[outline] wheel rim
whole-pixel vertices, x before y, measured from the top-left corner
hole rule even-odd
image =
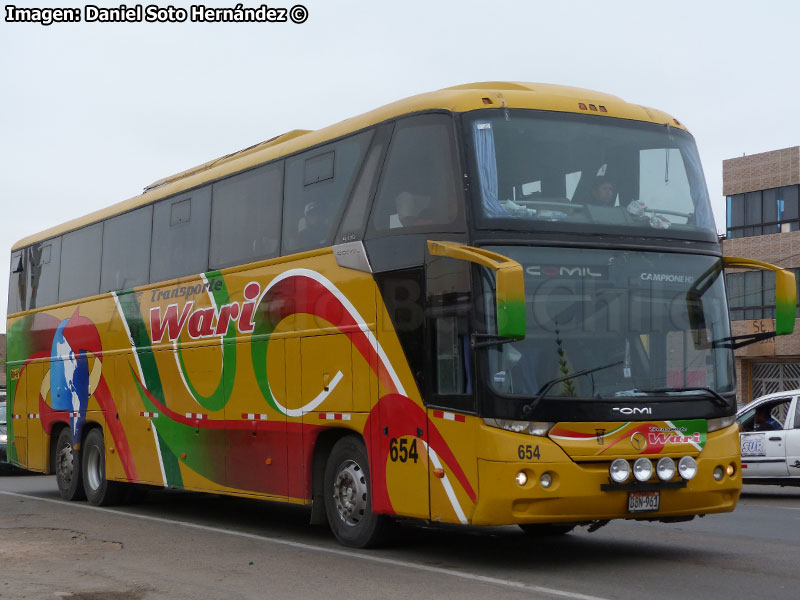
[[[363,518],[367,507],[368,491],[365,474],[359,465],[351,459],[341,465],[334,479],[333,488],[333,495],[335,506],[342,521],[349,526],[357,526]]]
[[[73,476],[74,462],[74,458],[71,446],[68,444],[64,444],[59,450],[57,460],[57,468],[58,476],[64,483],[66,487],[70,486]]]
[[[87,462],[87,469],[86,476],[88,485],[92,490],[96,490],[100,487],[102,479],[101,470],[102,467],[100,451],[98,447],[93,445],[88,448],[88,453],[86,458]]]

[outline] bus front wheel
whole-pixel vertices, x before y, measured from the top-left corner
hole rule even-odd
[[[384,542],[391,524],[386,516],[373,513],[371,507],[369,466],[365,446],[361,440],[353,436],[347,436],[337,441],[333,447],[327,461],[324,477],[324,501],[328,522],[337,540],[344,545],[359,548],[373,547]]]
[[[73,437],[70,427],[65,427],[60,432],[57,438],[54,454],[56,480],[60,496],[65,500],[74,501],[85,499],[84,489],[82,484],[81,453],[73,448]]]
[[[85,440],[82,450],[82,471],[84,488],[88,501],[95,506],[104,506],[119,503],[122,499],[125,491],[122,484],[118,482],[108,481],[106,477],[104,441],[102,429],[96,428],[90,431]]]

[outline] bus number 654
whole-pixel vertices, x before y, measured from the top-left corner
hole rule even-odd
[[[416,439],[412,440],[410,446],[408,438],[399,439],[392,438],[390,442],[390,458],[392,462],[397,462],[398,460],[403,463],[411,460],[416,464],[418,460],[418,456]]]

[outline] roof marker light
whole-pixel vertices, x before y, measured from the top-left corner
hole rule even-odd
[[[605,113],[607,113],[607,110],[605,106],[601,105],[599,107],[599,111]]]
[[[488,105],[493,103],[491,99],[487,97],[483,97],[482,99],[483,103]]]
[[[583,110],[587,110],[587,105],[584,103],[579,103],[579,108]]]
[[[597,107],[595,105],[591,104],[589,104],[589,109],[593,111],[597,111]]]

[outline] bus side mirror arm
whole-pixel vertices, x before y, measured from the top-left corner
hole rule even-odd
[[[794,274],[786,270],[771,264],[751,259],[732,257],[723,257],[722,261],[725,268],[745,268],[765,270],[775,272],[776,280],[776,302],[775,335],[784,335],[793,333],[797,303],[797,296],[795,278]]]
[[[794,274],[771,264],[747,258],[723,257],[721,265],[717,263],[699,277],[686,294],[687,309],[696,348],[727,348],[733,350],[774,337],[792,333],[794,328],[797,300],[795,278]],[[723,268],[744,268],[764,270],[775,272],[776,278],[776,308],[775,331],[738,335],[711,341],[705,340],[705,318],[702,307],[701,297],[713,283]]]
[[[472,342],[473,348],[524,339],[526,328],[526,315],[524,281],[524,271],[519,263],[500,254],[483,249],[447,241],[431,241],[427,242],[429,253],[433,256],[439,256],[462,260],[478,264],[494,271],[496,275],[496,311],[497,333],[482,341],[473,337]]]

